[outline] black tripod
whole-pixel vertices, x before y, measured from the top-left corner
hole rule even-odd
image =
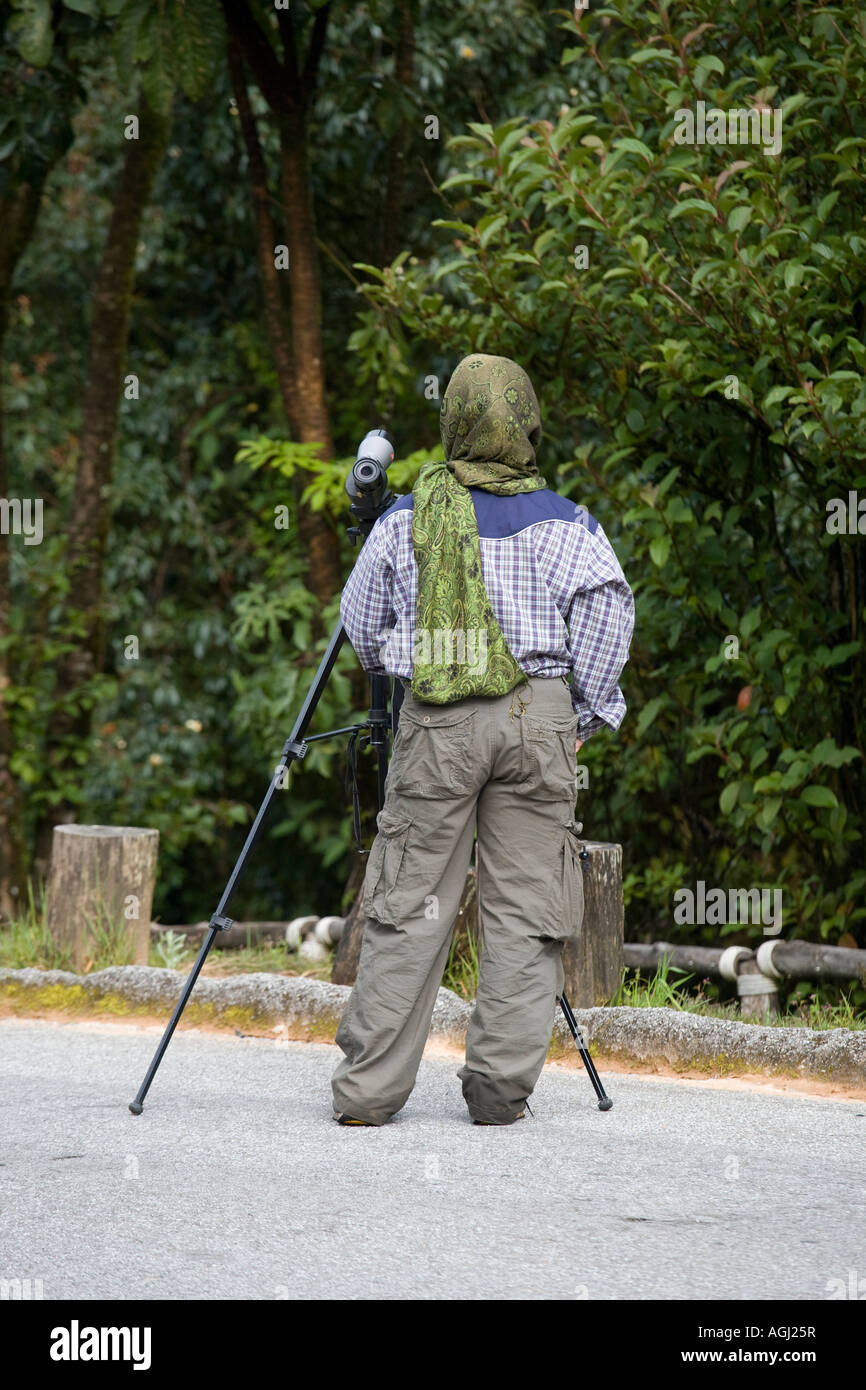
[[[310,743],[344,734],[358,736],[366,730],[365,745],[375,749],[377,760],[379,809],[384,805],[388,755],[390,677],[377,675],[370,676],[371,702],[366,721],[305,738],[305,734],[347,634],[341,622],[334,631],[290,735],[283,748],[274,775],[209,924],[209,928],[183,990],[140,1087],[129,1108],[133,1115],[141,1115],[145,1098],[219,931],[228,931],[234,924],[227,912],[249,858],[263,828],[275,793],[285,786],[290,764],[304,757]],[[353,539],[366,537],[377,519],[396,498],[387,489],[387,464],[393,460],[393,441],[384,429],[366,435],[345,488],[352,499],[350,508],[360,524],[349,529]],[[599,1109],[608,1110],[612,1107],[581,1035],[573,1010],[563,993],[559,1001],[599,1101]],[[394,731],[401,687],[396,683],[393,706],[395,713]]]

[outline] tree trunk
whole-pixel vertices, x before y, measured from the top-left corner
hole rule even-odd
[[[306,124],[302,112],[288,110],[280,121],[282,192],[288,251],[292,316],[292,344],[298,404],[298,434],[302,443],[320,443],[320,456],[324,461],[334,457],[325,388],[320,269],[307,158]],[[321,516],[301,507],[298,517],[298,532],[309,560],[309,587],[322,604],[343,588],[337,535]]]
[[[271,212],[271,202],[266,165],[248,95],[240,45],[235,36],[230,36],[228,44],[229,69],[249,165],[249,176],[253,200],[257,258],[269,341],[284,409],[292,434],[297,435],[299,430],[299,412],[294,367],[279,275],[275,264],[274,249],[278,240]]]
[[[8,651],[0,642],[0,918],[7,919],[18,910],[26,879],[27,851],[23,831],[23,794],[9,766],[13,750],[11,725],[4,692],[13,680]],[[4,230],[0,242],[0,359],[1,363],[9,317],[9,301],[15,269],[34,232],[48,167],[37,182],[21,184],[0,200],[0,226]],[[0,541],[0,639],[10,634],[11,593],[10,588],[10,540],[3,537]],[[10,497],[9,475],[4,442],[3,401],[0,393],[0,497]]]
[[[88,374],[74,496],[68,523],[67,571],[72,585],[68,629],[82,632],[73,650],[59,658],[55,689],[59,707],[49,730],[48,755],[58,773],[73,771],[69,745],[89,735],[90,713],[76,698],[104,663],[105,634],[102,610],[104,560],[110,521],[110,491],[120,399],[122,393],[136,256],[142,219],[169,134],[170,119],[152,111],[143,97],[139,100],[140,120],[139,138],[128,142],[101,263],[94,287]],[[75,805],[68,800],[54,807],[49,825],[72,819]],[[43,847],[46,826],[41,827]]]
[[[389,265],[401,248],[403,240],[403,214],[405,194],[406,158],[410,143],[411,134],[409,125],[402,122],[400,128],[389,142],[386,164],[385,191],[381,209],[380,262],[382,266]],[[415,38],[411,0],[400,0],[400,26],[395,57],[395,81],[400,88],[411,88],[414,76]]]
[[[277,15],[284,57],[281,62],[246,0],[221,0],[232,41],[236,42],[277,122],[280,141],[281,200],[289,254],[288,285],[291,308],[291,352],[295,391],[292,405],[293,431],[302,443],[317,443],[322,460],[333,459],[334,451],[327,405],[322,326],[321,275],[307,143],[307,114],[314,100],[317,71],[325,41],[330,5],[324,4],[316,10],[303,63],[299,54],[294,22],[288,9],[279,9]],[[308,587],[323,606],[342,588],[339,545],[335,530],[322,515],[298,507],[298,533],[308,558]],[[261,220],[257,233],[260,248],[267,229]],[[298,475],[298,490],[309,480],[303,473]]]

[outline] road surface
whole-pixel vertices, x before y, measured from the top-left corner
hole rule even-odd
[[[130,1025],[0,1020],[0,1279],[30,1279],[46,1299],[481,1299],[588,1300],[714,1298],[817,1300],[865,1275],[863,1164],[866,1104],[619,1075],[607,1078],[615,1108],[602,1115],[583,1071],[546,1068],[533,1101],[536,1117],[501,1130],[468,1123],[452,1058],[425,1058],[417,1089],[399,1118],[379,1130],[341,1128],[332,1121],[328,1081],[339,1054],[330,1046],[193,1033],[176,1035],[140,1118],[127,1112],[160,1033]]]

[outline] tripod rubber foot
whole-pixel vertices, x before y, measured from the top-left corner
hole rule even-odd
[[[135,1100],[130,1103],[128,1108],[133,1115],[140,1115],[143,1110],[143,1106],[141,1102]]]
[[[598,1107],[600,1111],[609,1111],[613,1105],[613,1100],[607,1097],[599,1102]]]

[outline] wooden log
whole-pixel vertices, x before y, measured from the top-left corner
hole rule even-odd
[[[214,941],[214,949],[240,949],[249,945],[258,945],[270,942],[279,943],[285,941],[286,922],[260,921],[251,922],[235,922],[232,928],[228,931],[218,933]],[[170,931],[185,938],[190,946],[198,946],[204,938],[209,928],[207,920],[190,925],[167,925],[153,922],[150,929],[151,939],[156,940]]]
[[[46,905],[47,928],[53,940],[68,951],[75,970],[85,970],[98,951],[100,937],[124,938],[130,963],[146,964],[148,959],[151,914],[158,850],[158,830],[144,828],[67,824],[54,828]]]
[[[772,945],[770,956],[772,968],[785,978],[792,980],[832,980],[842,982],[854,980],[866,983],[866,950],[836,947],[801,941],[790,941],[777,939]]]
[[[647,944],[625,942],[624,947],[624,963],[627,968],[643,970],[654,973],[663,959],[667,959],[672,968],[702,977],[719,975],[719,961],[723,953],[722,949],[689,945],[676,945],[665,942]]]
[[[866,984],[866,951],[850,948],[842,948],[807,942],[776,939],[762,943],[757,952],[759,968],[772,978],[813,981],[830,980],[841,982],[856,980]],[[667,957],[672,966],[699,974],[718,976],[720,959],[724,951],[720,948],[655,942],[650,944],[626,942],[623,950],[626,968],[654,971],[662,959]]]
[[[585,1008],[609,1003],[620,983],[624,961],[623,945],[624,919],[622,888],[622,847],[617,844],[587,841],[585,846],[589,852],[588,868],[583,877],[585,907],[583,928],[578,938],[567,943],[563,955],[566,993],[573,1008]]]
[[[473,863],[468,870],[462,891],[451,940],[450,954],[446,969],[450,979],[452,989],[457,983],[459,992],[472,987],[475,973],[475,965],[483,947],[479,914],[477,868]]]

